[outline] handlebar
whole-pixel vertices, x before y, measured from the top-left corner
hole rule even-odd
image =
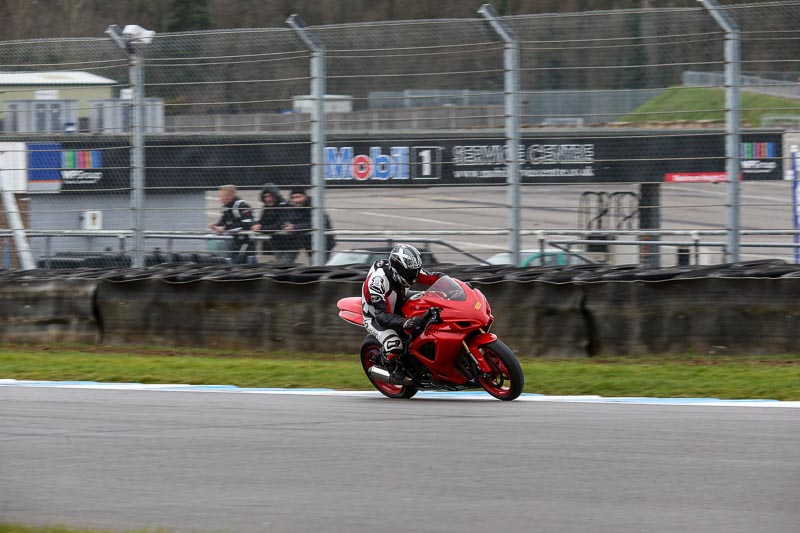
[[[410,337],[413,339],[424,333],[427,328],[430,324],[440,323],[443,320],[440,317],[441,308],[431,307],[420,317],[423,323],[423,325],[418,328],[410,333]]]

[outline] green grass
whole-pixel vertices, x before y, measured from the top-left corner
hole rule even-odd
[[[356,354],[254,354],[247,352],[131,347],[118,349],[107,347],[6,346],[0,349],[0,377],[24,380],[80,380],[110,382],[221,384],[245,387],[312,388],[330,388],[342,390],[366,390],[372,388],[363,373]],[[669,397],[701,397],[800,400],[800,355],[766,356],[686,356],[652,356],[579,359],[521,359],[526,378],[526,392],[559,395],[581,395]]]
[[[724,121],[724,90],[714,88],[672,87],[665,90],[661,94],[620,119],[620,121],[633,122],[689,120],[709,120]],[[757,94],[741,90],[740,94],[742,113],[742,121],[752,126],[760,126],[762,118],[766,115],[800,115],[800,100]]]

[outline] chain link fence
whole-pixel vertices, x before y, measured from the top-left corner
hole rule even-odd
[[[321,48],[315,53],[291,27],[158,34],[149,44],[123,37],[129,46],[120,48],[111,37],[0,42],[0,175],[3,209],[0,219],[0,265],[4,268],[56,268],[184,262],[280,262],[363,261],[369,254],[342,255],[350,249],[382,251],[392,240],[414,241],[444,263],[515,261],[530,265],[600,262],[668,265],[777,258],[795,261],[796,228],[790,147],[800,143],[800,28],[800,1],[773,1],[714,8],[734,23],[738,33],[724,32],[707,7],[638,9],[494,18],[514,41],[504,40],[487,17],[305,27]],[[726,41],[740,43],[739,69],[747,74],[734,107],[725,104]],[[218,233],[220,187],[230,184],[253,210],[229,213],[228,229]],[[302,188],[311,202],[265,209],[262,190],[271,183],[286,203]],[[732,158],[742,171],[735,193],[728,177]],[[735,108],[742,118],[735,132],[725,112]],[[313,240],[306,227],[334,238]],[[331,224],[311,213],[323,208]],[[516,63],[509,69],[509,50],[516,50]],[[725,143],[739,136],[735,154]],[[324,85],[324,99],[313,92]]]

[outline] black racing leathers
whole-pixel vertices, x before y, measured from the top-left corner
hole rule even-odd
[[[249,254],[254,248],[254,244],[247,234],[243,234],[244,231],[250,230],[254,222],[253,212],[249,205],[238,197],[234,197],[234,199],[221,207],[221,216],[216,225],[223,227],[226,233],[233,235],[233,242],[231,247],[233,262],[242,263],[246,262]]]
[[[402,306],[408,294],[409,289],[397,282],[391,274],[389,260],[382,259],[373,264],[362,287],[362,310],[365,328],[381,342],[386,352],[401,350],[402,344],[399,333],[403,331],[403,325],[406,319],[401,312]],[[442,274],[436,273],[429,273],[422,269],[417,278],[418,283],[428,286],[432,285]]]

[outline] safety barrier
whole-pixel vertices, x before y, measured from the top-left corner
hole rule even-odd
[[[262,264],[227,266],[175,262],[142,269],[97,269],[0,271],[0,342],[74,342],[119,345],[133,344],[242,349],[257,352],[354,352],[365,332],[337,318],[336,300],[359,294],[366,267],[303,267]],[[698,267],[648,269],[634,265],[519,268],[500,266],[446,266],[442,268],[485,292],[497,320],[492,330],[518,354],[534,356],[576,356],[678,353],[783,353],[800,351],[800,282],[800,267],[776,260]]]
[[[94,297],[99,281],[95,279],[38,279],[32,277],[0,282],[0,343],[29,343],[38,342],[81,343],[96,344],[101,342],[101,327],[94,305]]]

